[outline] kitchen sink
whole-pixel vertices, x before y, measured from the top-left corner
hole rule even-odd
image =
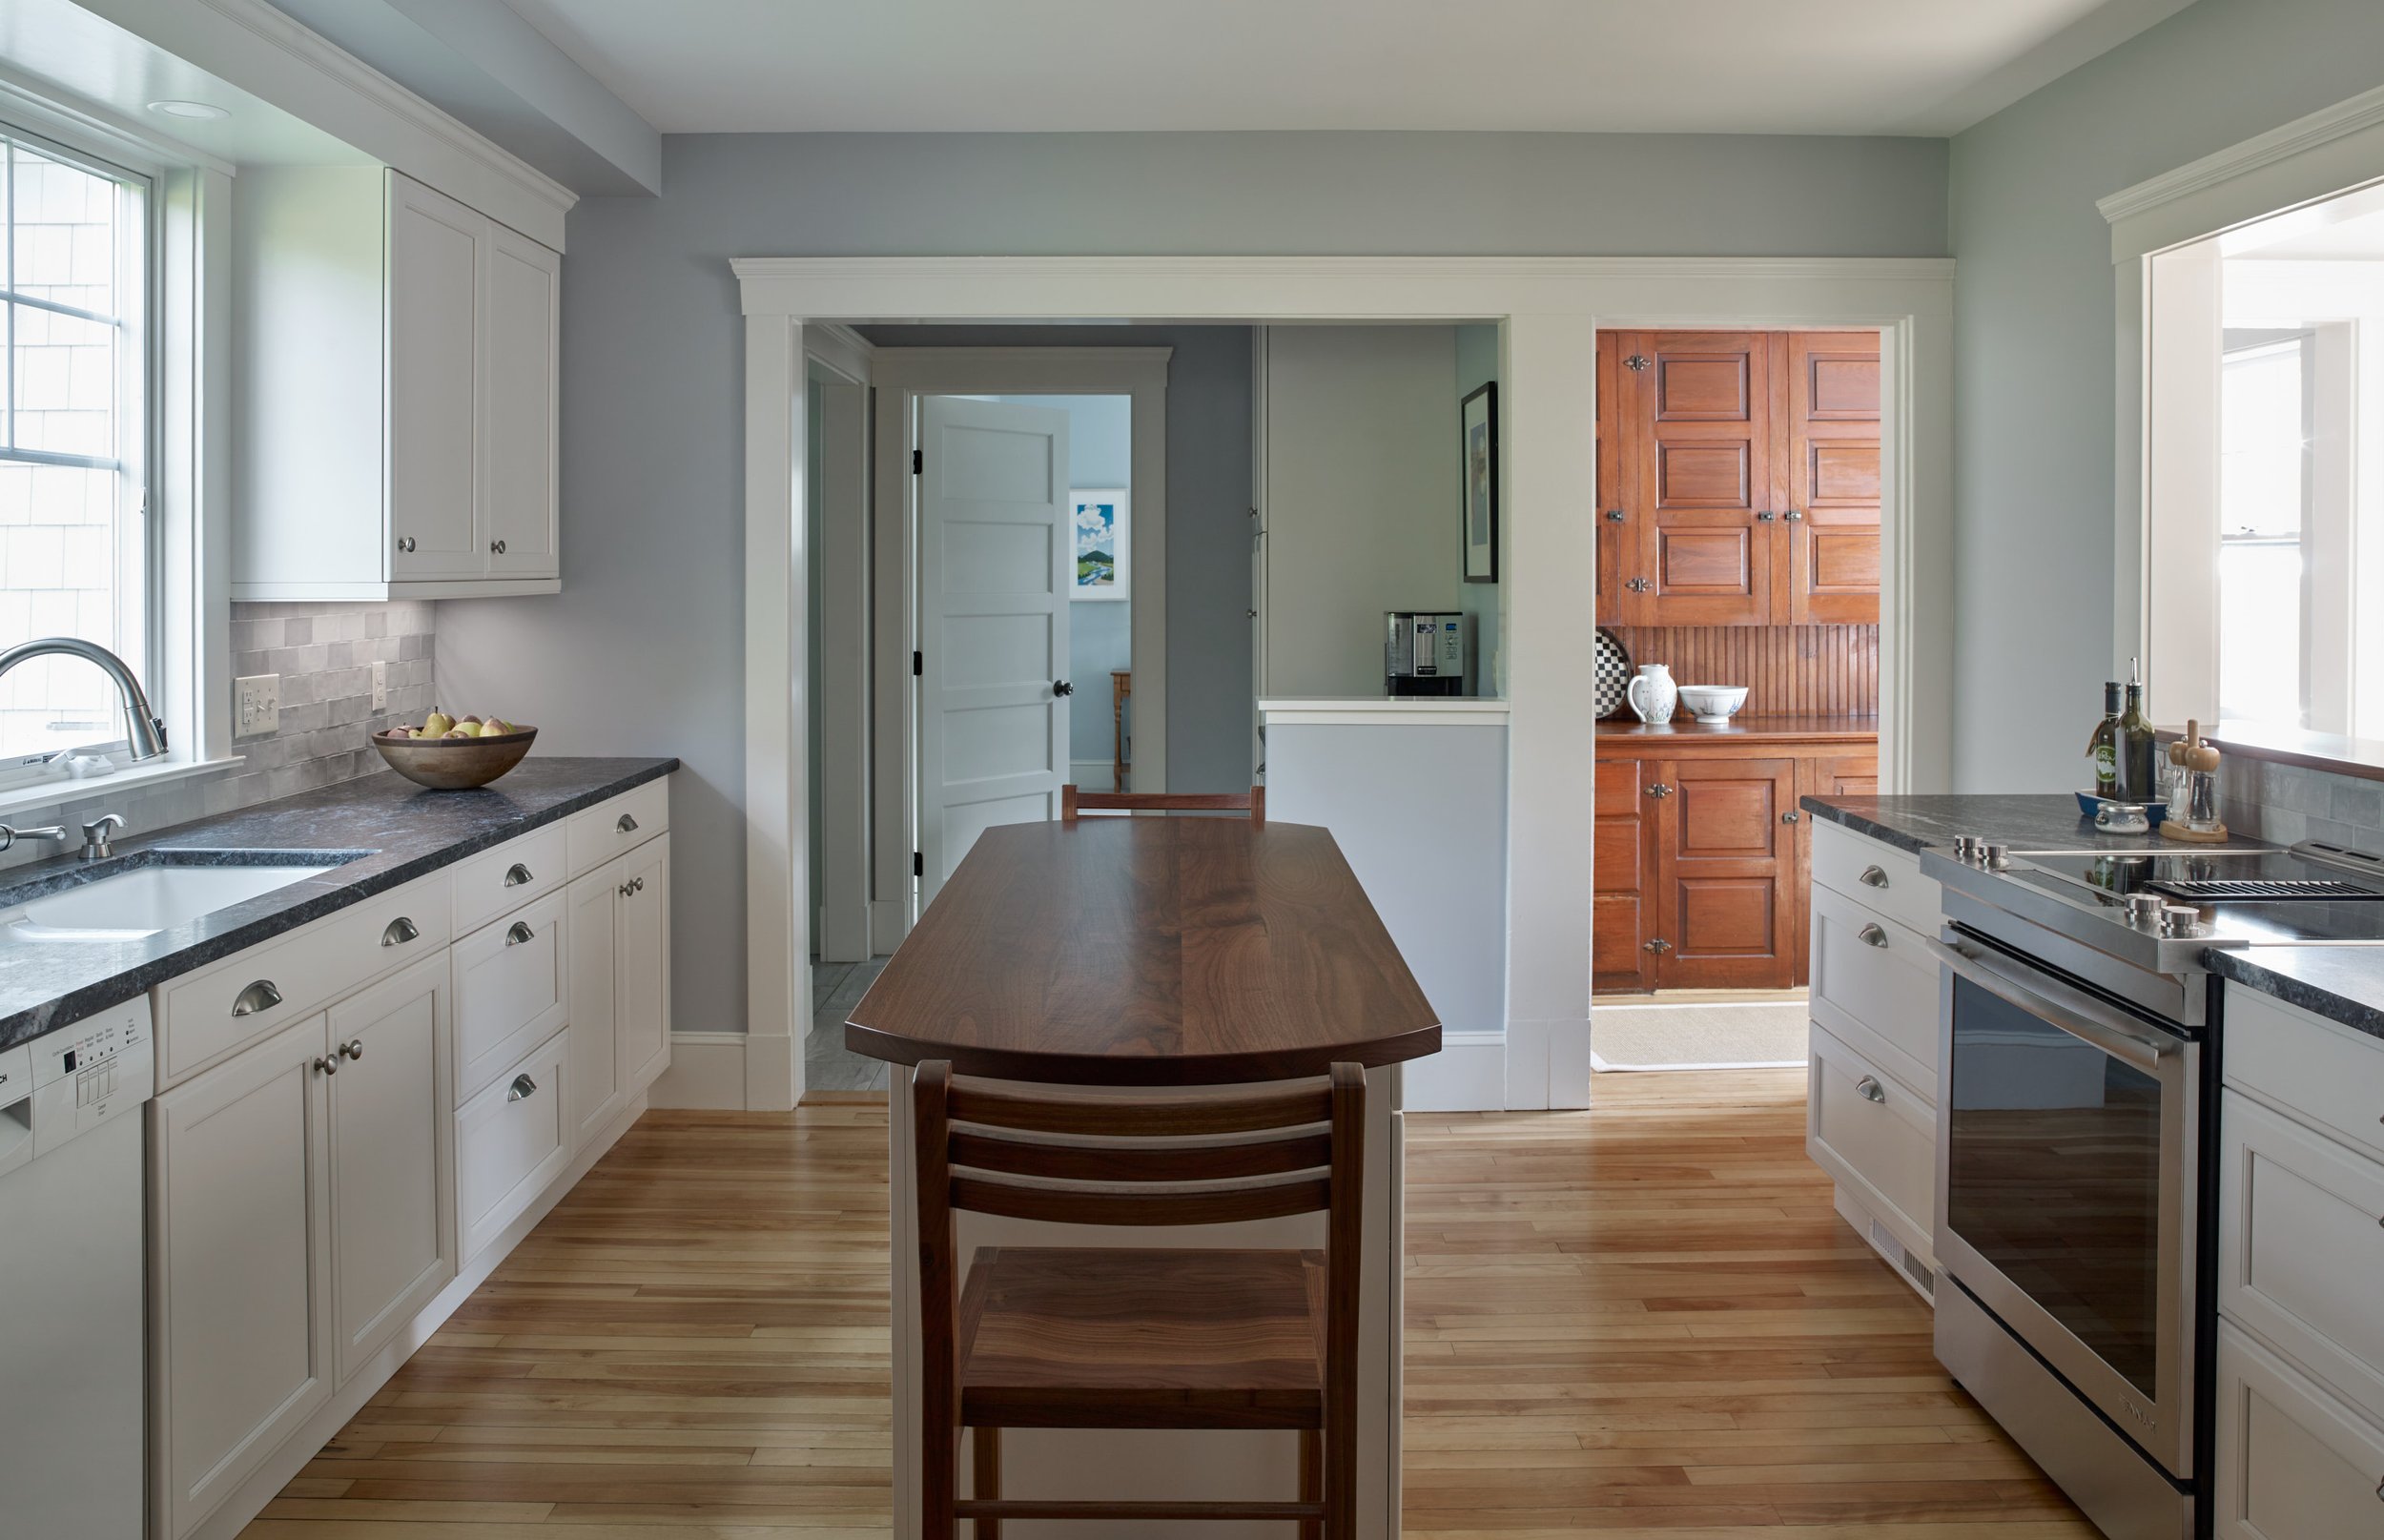
[[[224,910],[328,871],[366,852],[347,851],[151,850],[103,863],[87,878],[66,886],[37,885],[21,895],[0,893],[0,939],[21,943],[134,940]]]

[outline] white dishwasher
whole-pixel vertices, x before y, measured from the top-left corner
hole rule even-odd
[[[46,1540],[133,1540],[145,1524],[145,1130],[140,1109],[154,1095],[152,1017],[145,998],[115,1007],[0,1055],[0,1531]]]

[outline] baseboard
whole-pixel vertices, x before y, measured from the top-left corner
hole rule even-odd
[[[1507,1037],[1500,1032],[1445,1033],[1440,1053],[1408,1062],[1404,1069],[1404,1106],[1407,1111],[1495,1111],[1507,1108]]]
[[[670,1065],[654,1082],[648,1094],[650,1104],[659,1108],[687,1109],[745,1110],[748,1105],[749,1069],[749,1035],[741,1033],[673,1032]]]
[[[1504,1106],[1511,1110],[1580,1109],[1589,1107],[1592,1074],[1589,1023],[1585,1020],[1511,1020],[1508,1025]]]
[[[343,1386],[212,1513],[194,1528],[189,1540],[233,1540],[373,1398],[609,1150],[649,1106],[646,1095],[633,1099],[582,1151],[549,1187],[456,1275],[453,1281]]]

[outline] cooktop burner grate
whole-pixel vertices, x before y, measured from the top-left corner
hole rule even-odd
[[[2212,902],[2242,901],[2318,901],[2384,900],[2384,892],[2343,881],[2327,879],[2163,879],[2146,883],[2145,888],[2182,898]]]

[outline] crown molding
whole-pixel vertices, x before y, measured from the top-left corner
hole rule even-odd
[[[1344,277],[1354,269],[1389,278],[1539,278],[1674,277],[1725,278],[1863,277],[1871,279],[1949,281],[1956,268],[1952,257],[752,257],[730,259],[738,279],[794,277],[951,277],[979,275],[1293,277]]]
[[[2101,198],[2095,205],[2108,223],[2115,224],[2384,123],[2384,87],[2378,87]]]

